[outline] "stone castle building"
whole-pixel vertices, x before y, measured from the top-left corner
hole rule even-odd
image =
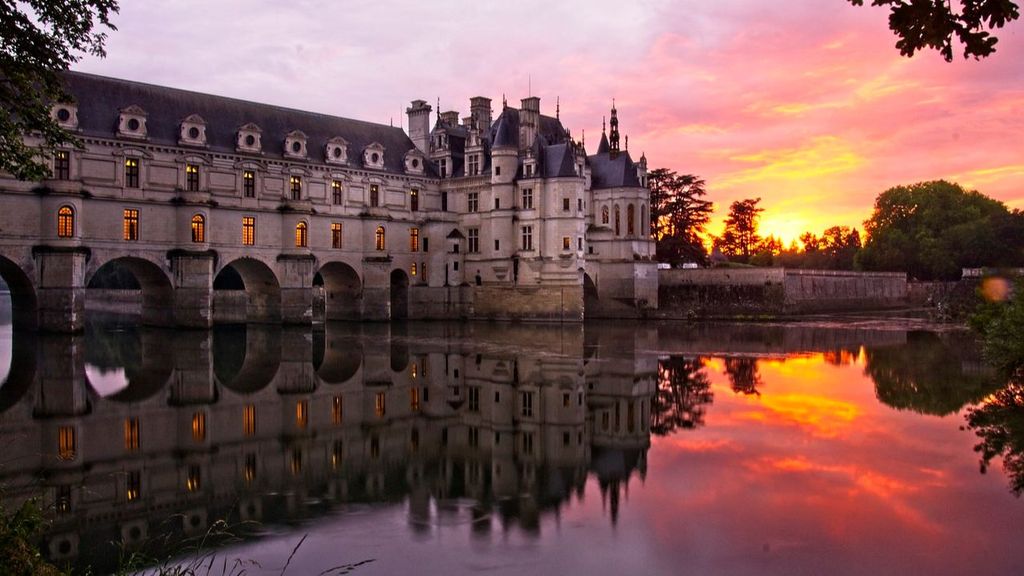
[[[12,291],[16,325],[54,330],[78,330],[82,325],[88,290],[112,266],[129,270],[140,286],[142,319],[150,324],[207,327],[218,321],[280,321],[305,324],[316,319],[486,318],[579,321],[585,316],[634,316],[657,305],[657,268],[650,231],[645,157],[636,162],[620,144],[617,110],[611,108],[610,129],[590,155],[558,118],[542,114],[538,97],[523,98],[520,107],[494,110],[488,97],[471,98],[469,115],[461,120],[457,111],[441,112],[432,124],[431,105],[416,99],[408,109],[408,135],[400,128],[80,73],[65,73],[66,85],[75,102],[54,105],[53,118],[80,138],[85,147],[43,151],[52,167],[52,178],[37,184],[0,176],[0,273]]]

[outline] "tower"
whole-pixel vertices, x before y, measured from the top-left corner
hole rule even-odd
[[[430,153],[428,148],[430,129],[429,118],[432,108],[423,100],[414,100],[406,110],[408,118],[409,134],[410,138],[419,150],[424,153]]]
[[[609,123],[610,127],[609,143],[610,149],[610,156],[613,158],[617,156],[620,150],[619,141],[620,141],[619,130],[619,124],[617,116],[617,112],[614,101],[611,110],[611,114]]]

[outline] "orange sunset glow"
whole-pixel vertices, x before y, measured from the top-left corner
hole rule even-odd
[[[170,13],[155,3],[125,3],[105,60],[86,59],[79,70],[399,125],[409,101],[418,98],[466,113],[470,96],[483,95],[515,105],[529,93],[540,97],[543,112],[554,115],[557,98],[563,123],[594,152],[613,97],[634,157],[645,152],[652,166],[703,176],[716,211],[709,231],[716,234],[732,200],[762,197],[762,232],[780,237],[787,245],[805,231],[820,232],[831,225],[863,226],[876,195],[894,185],[944,178],[954,180],[1021,209],[1024,204],[1024,78],[1020,64],[1024,49],[1020,25],[1001,30],[997,53],[985,60],[944,62],[936,52],[922,52],[909,59],[898,55],[884,9],[853,6],[844,1],[799,0],[783,4],[732,0],[705,2],[646,0],[638,2],[490,3],[469,8],[449,2],[411,4],[384,18],[375,5],[305,7],[267,3],[187,3]],[[529,33],[509,34],[506,27],[531,13]],[[199,21],[192,17],[197,9],[209,16]],[[280,34],[263,33],[271,24]]]

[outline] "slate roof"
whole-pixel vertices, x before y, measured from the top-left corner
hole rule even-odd
[[[573,152],[569,144],[564,143],[560,144],[546,146],[544,150],[542,172],[546,178],[563,177],[572,177],[576,176],[576,170]]]
[[[77,72],[64,72],[63,76],[68,93],[73,96],[78,106],[79,127],[83,135],[112,138],[116,136],[120,109],[136,104],[147,112],[147,129],[149,142],[178,147],[181,120],[193,114],[199,114],[207,123],[207,150],[235,154],[238,127],[252,122],[261,128],[263,154],[256,157],[282,158],[286,133],[300,129],[307,137],[308,161],[324,163],[325,145],[332,137],[339,136],[347,140],[349,165],[362,168],[362,149],[375,141],[385,146],[385,171],[404,174],[404,155],[416,147],[402,129],[385,125],[265,104]],[[426,169],[431,175],[434,169],[428,161]]]
[[[588,161],[591,168],[592,179],[591,184],[592,189],[602,189],[620,187],[642,187],[636,173],[636,167],[627,151],[622,151],[613,159],[609,153],[601,153],[589,156]]]
[[[492,147],[503,146],[511,146],[518,147],[519,133],[519,116],[520,110],[513,108],[505,108],[492,123],[489,137]],[[550,116],[540,115],[537,135],[547,144],[557,144],[566,142],[567,138],[566,131],[559,119]]]
[[[605,154],[610,151],[610,147],[608,139],[606,133],[602,132],[602,136],[597,150],[597,154]]]

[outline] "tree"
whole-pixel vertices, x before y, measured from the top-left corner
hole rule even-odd
[[[868,270],[903,271],[920,280],[958,280],[962,267],[1017,266],[1024,264],[1024,214],[1018,211],[1009,211],[1005,205],[976,191],[967,191],[957,184],[941,180],[891,188],[876,197],[873,214],[864,224],[868,237],[863,249],[857,254],[857,265]]]
[[[998,39],[988,31],[1001,28],[1010,22],[1019,18],[1019,10],[1016,3],[1008,0],[963,0],[958,3],[960,11],[955,11],[952,3],[947,0],[872,0],[872,6],[890,6],[889,27],[899,38],[896,45],[902,55],[909,57],[919,50],[929,48],[937,50],[948,63],[953,60],[953,40],[955,36],[964,47],[964,58],[979,59],[993,54]],[[863,5],[863,0],[847,0],[856,6]]]
[[[734,201],[731,205],[728,216],[725,221],[725,229],[721,238],[717,239],[716,243],[724,254],[732,259],[748,262],[761,242],[761,238],[758,234],[758,218],[763,209],[758,206],[761,198]]]
[[[681,356],[672,356],[667,359],[659,361],[659,370],[658,386],[651,403],[650,424],[651,433],[658,436],[665,436],[681,429],[692,429],[703,426],[706,409],[713,401],[710,380],[706,371],[704,358],[688,359]]]
[[[763,386],[763,381],[759,373],[756,358],[738,357],[725,358],[725,374],[728,378],[730,382],[732,390],[737,393],[741,393],[745,395],[760,395],[759,387]]]
[[[647,173],[651,194],[651,234],[656,240],[656,255],[660,262],[696,262],[706,265],[707,257],[703,239],[713,208],[713,203],[702,198],[706,193],[704,180],[694,175],[679,175],[669,169],[659,168]]]
[[[78,61],[83,53],[104,57],[105,33],[94,30],[100,25],[116,30],[109,20],[110,16],[118,12],[117,0],[26,0],[22,2],[3,0],[0,4],[0,99],[4,112],[0,117],[0,171],[8,172],[20,179],[39,180],[49,175],[49,168],[41,157],[41,150],[27,145],[22,138],[27,134],[39,134],[44,149],[70,144],[79,145],[78,140],[61,128],[51,114],[52,104],[71,100],[62,85],[59,73]]]

